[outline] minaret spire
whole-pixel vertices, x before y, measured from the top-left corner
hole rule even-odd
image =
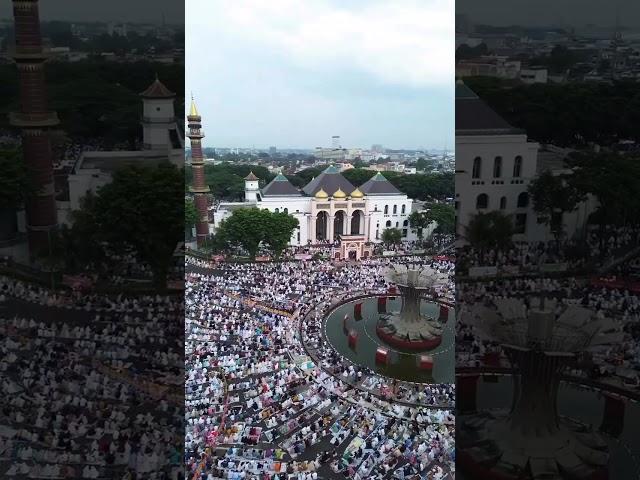
[[[38,0],[13,0],[13,8],[15,31],[15,52],[13,56],[17,66],[20,86],[20,111],[10,114],[11,125],[22,129],[22,144],[24,158],[32,188],[26,200],[26,214],[29,251],[32,257],[36,254],[48,255],[50,251],[51,233],[57,226],[57,209],[55,197],[51,143],[48,129],[59,124],[57,113],[48,110],[44,66],[47,56],[43,51],[41,38]]]
[[[202,151],[201,139],[205,137],[202,131],[201,117],[198,113],[192,93],[191,107],[187,117],[189,132],[187,136],[190,140],[191,147],[193,176],[193,184],[189,190],[194,193],[196,210],[198,219],[196,225],[196,240],[199,247],[203,246],[209,234],[209,227],[207,195],[210,190],[206,182],[204,168],[204,159]]]

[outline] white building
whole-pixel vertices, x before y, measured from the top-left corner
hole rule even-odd
[[[184,165],[184,138],[176,120],[174,106],[175,94],[169,90],[157,79],[141,94],[143,105],[142,125],[143,129],[143,150],[124,151],[86,151],[82,153],[76,162],[71,173],[68,178],[69,190],[69,205],[63,206],[63,210],[74,210],[79,208],[81,199],[89,192],[96,192],[99,187],[111,182],[113,172],[127,165],[154,165],[168,160],[179,166]],[[66,212],[62,211],[62,219],[66,218]]]
[[[456,85],[456,195],[455,201],[456,213],[456,232],[459,238],[464,239],[465,229],[472,217],[478,213],[497,210],[511,216],[515,228],[514,241],[538,241],[551,239],[549,228],[539,220],[528,194],[529,186],[536,176],[546,170],[551,171],[554,175],[571,174],[564,166],[564,159],[569,152],[546,147],[543,152],[538,143],[529,141],[525,132],[511,126],[487,105],[470,89],[460,81]],[[579,205],[575,211],[562,214],[564,230],[569,237],[581,234],[590,214],[598,206],[592,197]]]
[[[259,179],[252,173],[245,178],[245,202],[224,202],[219,204],[213,215],[213,230],[237,208],[256,207],[276,212],[286,212],[298,220],[299,226],[292,236],[290,244],[298,246],[313,243],[325,243],[340,239],[345,241],[352,237],[361,237],[364,242],[380,242],[383,231],[387,228],[397,228],[401,230],[405,240],[414,240],[417,236],[410,230],[408,218],[412,211],[412,200],[391,184],[382,174],[378,173],[359,188],[355,187],[342,175],[337,167],[331,165],[301,189],[296,188],[282,174],[278,175],[262,189],[258,189]]]
[[[548,70],[545,68],[527,68],[520,70],[520,80],[524,83],[528,84],[539,83],[548,83]]]
[[[457,82],[456,91],[456,232],[459,236],[464,236],[466,227],[472,216],[480,212],[499,210],[507,214],[512,215],[518,236],[524,237],[535,224],[535,220],[531,214],[527,189],[536,172],[538,143],[528,141],[526,133],[511,126],[481,100],[464,84]]]

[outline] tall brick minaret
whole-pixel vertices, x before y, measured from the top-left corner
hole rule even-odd
[[[189,190],[194,193],[196,207],[198,218],[196,225],[196,233],[197,245],[201,248],[209,234],[209,227],[207,195],[210,190],[205,180],[204,163],[201,140],[205,136],[201,129],[201,117],[198,112],[193,97],[192,99],[189,113],[187,117],[189,132],[186,136],[190,139],[191,149],[193,177],[193,184]]]
[[[45,55],[42,46],[38,5],[38,0],[13,0],[13,7],[15,26],[15,50],[13,57],[17,65],[20,88],[20,111],[10,114],[10,124],[22,130],[22,144],[27,173],[32,188],[26,201],[26,220],[30,255],[39,254],[47,254],[50,243],[50,235],[57,225],[57,215],[53,174],[52,154],[49,129],[59,123],[56,113],[48,110],[44,70]]]

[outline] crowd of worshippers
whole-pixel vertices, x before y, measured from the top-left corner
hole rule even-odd
[[[590,309],[597,318],[608,318],[614,321],[614,330],[624,332],[623,342],[594,348],[590,354],[588,364],[591,368],[573,372],[582,375],[588,375],[595,379],[604,377],[617,380],[623,385],[637,385],[640,371],[640,294],[624,289],[595,285],[587,278],[574,276],[562,278],[534,278],[504,279],[487,282],[471,282],[457,283],[459,317],[457,323],[457,362],[480,366],[486,353],[501,352],[500,346],[483,338],[474,322],[468,320],[472,307],[478,304],[495,305],[496,300],[507,298],[520,298],[525,309],[530,309],[530,297],[543,297],[557,300],[558,304],[556,315],[560,315],[566,306],[574,305]]]
[[[182,463],[182,416],[184,396],[172,396],[161,393],[167,389],[175,391],[184,376],[182,331],[183,305],[181,297],[82,295],[72,292],[51,290],[0,276],[0,371],[2,377],[0,407],[0,478],[21,478],[168,479],[174,480],[185,478]]]
[[[333,357],[339,373],[315,364],[306,355],[299,335],[306,319],[325,302],[338,299],[339,295],[359,292],[386,293],[389,285],[382,274],[393,261],[386,259],[371,259],[355,264],[340,265],[325,261],[258,263],[211,263],[189,257],[185,301],[185,369],[186,403],[185,460],[189,477],[207,480],[222,478],[276,479],[357,478],[377,479],[393,475],[397,478],[445,478],[453,471],[454,419],[455,386],[451,385],[432,385],[397,382]],[[416,265],[439,266],[438,262],[422,257],[404,257],[402,261]],[[453,274],[452,264],[445,261],[441,268]]]
[[[522,271],[535,271],[541,264],[552,263],[566,263],[569,269],[573,270],[590,269],[605,264],[613,259],[624,255],[634,248],[640,247],[640,228],[632,227],[619,227],[607,226],[602,229],[595,227],[588,229],[584,238],[541,241],[537,242],[518,242],[506,248],[477,249],[470,246],[461,247],[457,249],[458,269],[465,273],[470,267],[489,266],[515,266],[520,267]]]

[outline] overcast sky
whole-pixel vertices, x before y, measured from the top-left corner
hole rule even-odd
[[[160,23],[164,12],[167,23],[172,24],[182,24],[184,20],[184,0],[48,0],[40,0],[40,13],[43,20],[96,21],[119,21]],[[12,2],[8,0],[0,0],[0,18],[12,17]]]
[[[517,24],[525,26],[530,25],[538,25],[563,24],[580,27],[590,23],[602,26],[610,26],[615,25],[617,7],[619,11],[620,25],[640,27],[640,1],[636,0],[483,0],[456,0],[456,13],[465,13],[469,15],[473,23],[484,23],[492,25],[508,25]]]
[[[332,135],[340,135],[344,147],[366,147],[378,143],[393,148],[452,148],[454,135],[454,0],[235,0],[188,0],[186,7],[186,93],[193,92],[203,120],[205,146],[305,148],[330,145]]]

